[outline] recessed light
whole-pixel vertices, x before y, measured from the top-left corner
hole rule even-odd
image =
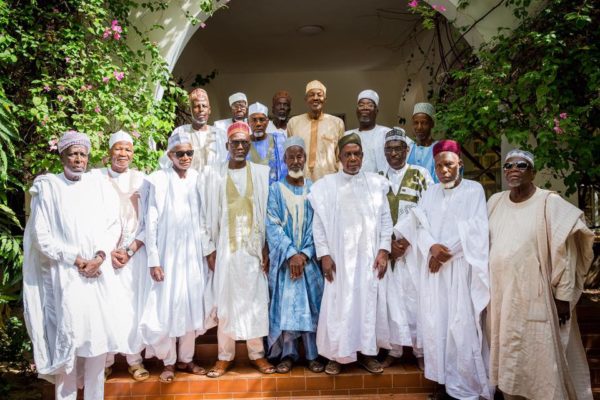
[[[304,35],[310,36],[312,35],[316,35],[324,31],[324,30],[323,26],[317,25],[305,25],[298,28],[297,31]]]

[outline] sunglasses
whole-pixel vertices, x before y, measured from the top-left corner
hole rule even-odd
[[[506,171],[513,169],[515,167],[520,171],[524,171],[530,168],[530,164],[524,161],[518,161],[516,162],[508,162],[504,163],[503,168]]]
[[[184,157],[185,156],[192,157],[194,154],[194,150],[190,150],[186,151],[178,151],[174,152],[175,156],[179,159]]]

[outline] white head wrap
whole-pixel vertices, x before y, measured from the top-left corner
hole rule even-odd
[[[66,149],[71,146],[76,145],[81,145],[86,147],[88,153],[89,153],[91,146],[90,140],[85,134],[78,132],[74,130],[66,131],[59,140],[57,144],[58,152],[61,153]]]
[[[109,140],[109,149],[112,148],[115,143],[122,142],[127,142],[133,144],[134,143],[132,137],[126,132],[122,130],[120,130],[116,132],[111,134]]]
[[[533,168],[534,166],[534,155],[531,153],[527,151],[519,149],[515,149],[508,152],[505,158],[505,163],[509,158],[516,157],[520,157],[528,161]]]
[[[284,152],[290,147],[295,146],[299,146],[305,151],[306,151],[305,144],[304,140],[299,136],[292,136],[288,138],[284,142],[283,146]]]
[[[429,103],[418,103],[414,105],[413,116],[419,113],[423,113],[429,116],[430,118],[435,119],[435,109],[433,105]]]
[[[408,142],[405,130],[401,128],[397,127],[394,127],[394,128],[387,132],[385,136],[385,143],[389,142],[390,141],[402,141],[408,145]]]
[[[173,149],[176,145],[191,143],[191,136],[189,133],[185,132],[175,132],[169,137],[168,142],[167,152]]]
[[[379,104],[379,95],[374,90],[368,89],[360,92],[358,96],[357,102],[361,100],[362,99],[367,99],[372,100],[375,104],[377,107]]]
[[[317,80],[313,80],[313,81],[308,82],[305,89],[305,94],[314,89],[321,90],[322,90],[324,95],[326,95],[326,88],[324,84]]]
[[[247,98],[245,94],[240,92],[237,92],[229,96],[229,105],[232,106],[235,102],[240,101],[245,101],[247,104]]]
[[[268,108],[264,105],[258,102],[251,104],[248,109],[248,116],[253,115],[251,114],[261,113],[265,115],[266,116],[268,116]]]

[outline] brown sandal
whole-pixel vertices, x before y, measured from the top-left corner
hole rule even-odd
[[[341,370],[341,364],[335,361],[331,360],[329,360],[324,370],[326,374],[331,375],[336,375],[340,374]]]
[[[293,366],[293,361],[290,357],[286,357],[280,361],[277,365],[276,368],[276,372],[280,374],[284,374],[290,372]]]
[[[212,368],[207,372],[206,376],[210,378],[217,378],[223,375],[230,369],[233,364],[233,361],[228,361],[218,360]]]
[[[133,379],[137,381],[143,381],[149,378],[150,374],[148,370],[146,369],[142,363],[134,365],[128,367],[128,371],[130,375],[131,374]]]
[[[172,383],[175,378],[175,366],[173,365],[165,365],[163,370],[161,374],[159,376],[159,381],[165,383]]]
[[[369,372],[375,374],[379,374],[383,373],[384,370],[380,363],[373,357],[369,356],[363,356],[358,359],[359,364]]]
[[[206,370],[192,361],[192,362],[187,363],[181,362],[177,363],[176,366],[177,370],[186,372],[191,374],[198,375],[205,375],[207,374]]]
[[[275,367],[271,364],[264,358],[265,357],[254,360],[250,360],[250,364],[260,372],[264,374],[272,374],[276,372],[276,371]]]

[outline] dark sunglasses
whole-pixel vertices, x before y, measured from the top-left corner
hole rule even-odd
[[[510,170],[514,167],[521,171],[524,171],[530,168],[530,164],[524,161],[519,161],[517,162],[508,162],[504,163],[503,168],[505,171]]]
[[[194,150],[190,150],[186,151],[178,151],[174,152],[175,155],[178,159],[183,157],[185,156],[192,157],[194,154]]]

